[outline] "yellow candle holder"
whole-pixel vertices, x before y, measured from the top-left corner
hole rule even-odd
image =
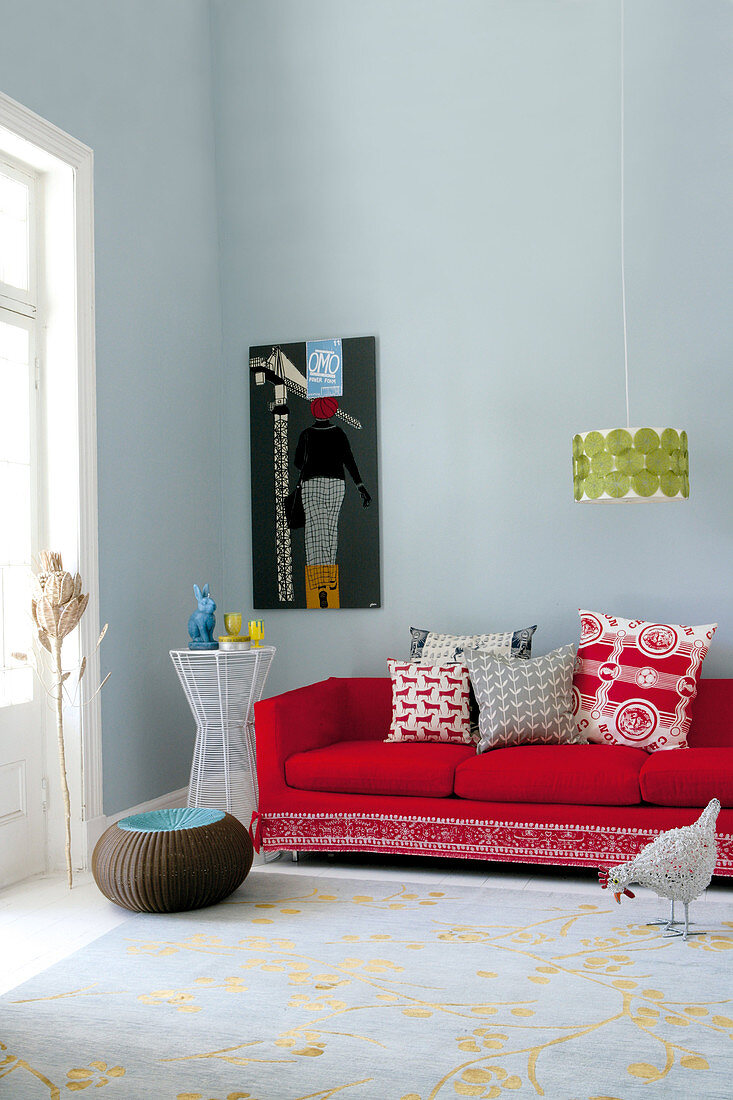
[[[260,644],[264,637],[264,620],[250,620],[248,624],[248,629],[252,645],[255,648],[259,648]]]
[[[240,635],[242,626],[242,612],[228,612],[223,615],[225,629],[228,636],[232,637],[236,637]]]

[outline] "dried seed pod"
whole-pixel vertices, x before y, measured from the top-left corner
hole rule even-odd
[[[39,558],[41,566],[40,572],[43,573],[62,571],[63,570],[61,553],[44,550],[39,553]]]
[[[51,573],[44,587],[44,595],[53,605],[58,606],[67,604],[74,596],[74,580],[68,572],[62,571]]]
[[[38,599],[42,598],[45,588],[45,586],[48,582],[51,576],[51,572],[40,572],[34,576],[36,578],[38,590]]]
[[[55,637],[57,633],[59,614],[59,609],[53,606],[45,596],[35,604],[35,613],[34,617],[39,628],[47,632],[50,636]]]
[[[88,594],[81,597],[75,597],[61,610],[58,623],[58,636],[62,638],[69,634],[78,624],[87,606],[89,597]]]
[[[78,572],[73,576],[63,569],[61,554],[44,550],[40,555],[42,570],[34,578],[33,583],[32,616],[40,634],[46,634],[45,648],[51,649],[50,643],[54,639],[61,640],[77,626],[86,608],[88,601],[88,595],[81,595],[82,579]]]

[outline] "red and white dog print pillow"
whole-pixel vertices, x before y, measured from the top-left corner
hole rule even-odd
[[[686,747],[692,709],[702,664],[717,626],[713,624],[692,627],[625,619],[580,609],[581,633],[573,684],[574,708],[578,730],[593,742],[628,745],[650,751]]]
[[[417,665],[390,658],[387,663],[392,682],[392,720],[387,741],[410,741],[456,743],[471,743],[469,701],[470,693],[468,669],[463,666]]]

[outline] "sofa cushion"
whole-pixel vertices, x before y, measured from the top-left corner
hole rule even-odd
[[[700,747],[677,752],[655,753],[648,758],[641,771],[640,780],[642,796],[645,801],[657,805],[687,807],[703,807],[714,797],[718,797],[723,807],[733,807],[733,748],[716,748]]]
[[[576,745],[527,745],[494,750],[461,763],[456,770],[454,793],[460,798],[484,801],[597,805],[632,805],[640,803],[639,773],[648,756],[642,750],[619,746]]]
[[[710,624],[693,627],[625,619],[580,609],[581,636],[574,682],[575,709],[578,728],[592,741],[627,745],[649,751],[674,749],[686,745],[701,667],[718,624]]]
[[[410,660],[415,664],[463,663],[462,652],[467,645],[498,653],[505,653],[508,658],[528,659],[531,655],[532,638],[537,625],[513,631],[476,634],[447,634],[410,627],[411,641]]]
[[[288,785],[299,789],[360,794],[447,797],[453,793],[454,772],[457,765],[476,754],[472,745],[377,742],[373,741],[345,741],[326,747],[292,755],[285,761],[285,775]]]
[[[468,743],[472,741],[470,725],[469,700],[470,695],[468,671],[464,666],[456,664],[422,666],[390,659],[387,663],[392,682],[392,719],[387,740],[399,742],[411,741],[453,743]]]
[[[465,648],[464,653],[479,706],[479,752],[513,745],[532,744],[582,743],[587,739],[578,732],[572,710],[573,699],[572,690],[575,646],[567,645],[544,656],[524,661],[507,660],[474,648]]]

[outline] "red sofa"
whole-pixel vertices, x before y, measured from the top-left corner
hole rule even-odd
[[[472,746],[425,743],[385,743],[391,719],[391,681],[387,678],[333,678],[259,702],[255,710],[260,809],[253,820],[254,842],[266,850],[368,851],[594,867],[625,861],[663,830],[693,822],[712,796],[720,798],[723,807],[717,824],[718,852],[717,875],[733,875],[733,679],[703,680],[699,685],[688,749],[649,754],[630,747],[599,745],[527,746],[498,749],[478,756]]]

